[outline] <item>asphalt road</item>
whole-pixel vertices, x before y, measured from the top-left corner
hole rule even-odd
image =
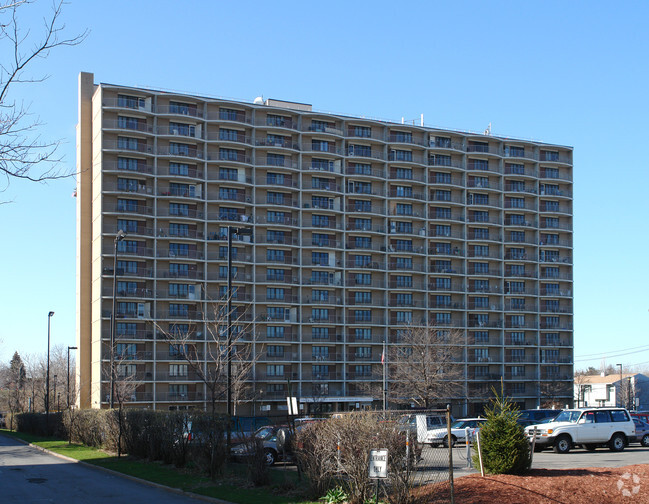
[[[0,435],[0,503],[30,504],[34,503],[97,504],[113,504],[125,502],[132,504],[142,503],[169,504],[195,504],[201,501],[186,496],[177,494],[119,477],[47,454],[35,448],[23,444],[12,438]]]
[[[621,452],[614,452],[606,448],[599,448],[592,453],[580,448],[573,448],[568,454],[556,454],[550,449],[539,452],[533,454],[532,469],[567,469],[593,467],[620,467],[638,464],[649,464],[649,449],[634,443]],[[454,472],[459,476],[475,472],[479,469],[466,467],[466,448],[463,446],[454,448]],[[441,448],[434,448],[435,451]]]

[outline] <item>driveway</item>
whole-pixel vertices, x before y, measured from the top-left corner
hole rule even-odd
[[[0,435],[0,502],[27,504],[38,503],[94,504],[137,503],[176,504],[195,504],[199,501],[190,497],[173,493],[113,475],[50,455],[4,435]]]

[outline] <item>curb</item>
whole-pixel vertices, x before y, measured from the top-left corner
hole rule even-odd
[[[215,504],[236,504],[229,501],[203,495],[164,485],[123,473],[97,465],[92,464],[82,461],[57,453],[15,437],[1,434],[45,453],[70,462],[79,464],[85,467],[95,469],[111,475],[166,491],[172,493]]]

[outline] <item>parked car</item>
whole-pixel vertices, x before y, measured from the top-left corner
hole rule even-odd
[[[642,421],[649,424],[649,412],[631,412],[631,416],[637,418]]]
[[[451,424],[451,438],[450,443],[452,447],[458,442],[466,442],[466,428],[470,428],[472,432],[487,420],[483,418],[466,418],[464,419],[460,419]],[[432,446],[440,446],[438,445],[448,446],[448,429],[445,427],[427,431],[426,436],[422,442],[430,444]]]
[[[586,450],[593,451],[600,445],[605,444],[613,451],[622,451],[631,439],[635,438],[635,425],[628,411],[623,408],[581,408],[562,411],[553,421],[542,424],[536,424],[526,428],[526,433],[531,442],[534,438],[536,428],[535,450],[552,447],[556,453],[568,453],[574,445],[581,444]]]
[[[258,442],[262,445],[267,466],[268,465],[273,465],[276,461],[281,460],[282,455],[277,446],[277,434],[280,428],[285,426],[265,426],[256,430],[251,438],[232,446],[231,451],[231,456],[235,459],[242,460],[252,455]]]
[[[649,424],[633,416],[633,421],[635,425],[636,433],[634,439],[628,441],[630,442],[640,442],[641,445],[645,447],[649,447]]]
[[[521,426],[525,427],[547,421],[556,417],[562,410],[552,409],[529,409],[520,411],[520,415],[517,421]]]

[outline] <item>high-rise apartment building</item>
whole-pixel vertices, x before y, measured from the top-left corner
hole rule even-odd
[[[461,330],[464,342],[457,358],[463,369],[466,397],[452,398],[456,414],[480,413],[492,386],[504,379],[505,392],[527,408],[551,400],[566,404],[572,399],[573,317],[572,254],[572,148],[535,142],[316,112],[309,105],[270,100],[247,103],[92,82],[93,74],[81,73],[79,83],[78,170],[78,373],[81,407],[108,407],[111,318],[115,274],[116,354],[119,359],[118,374],[137,378],[127,401],[135,405],[161,409],[205,406],[207,390],[181,357],[186,350],[209,367],[211,308],[228,294],[228,228],[232,228],[232,302],[236,319],[257,354],[252,372],[255,402],[239,405],[240,411],[273,413],[286,408],[288,381],[307,412],[316,404],[326,410],[343,410],[380,404],[382,397],[368,394],[368,384],[382,382],[382,344],[395,345],[399,331],[410,324]],[[167,334],[186,334],[188,348],[170,344]],[[114,249],[117,231],[127,233]]]

